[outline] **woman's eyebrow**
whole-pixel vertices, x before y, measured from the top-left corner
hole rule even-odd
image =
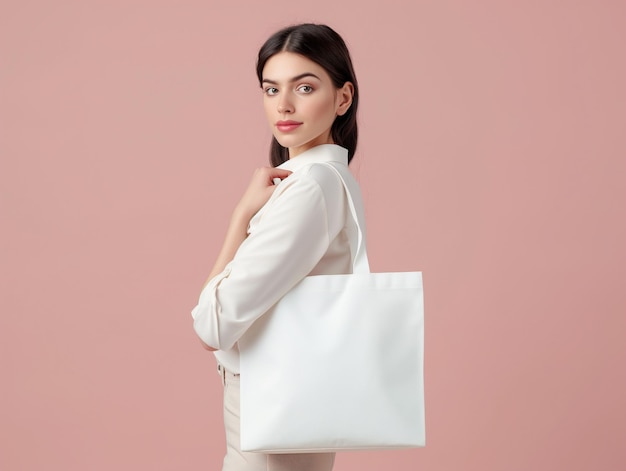
[[[289,80],[290,83],[298,81],[306,77],[311,77],[316,78],[316,79],[321,81],[321,79],[316,75],[312,73],[308,72],[301,74],[294,77]],[[279,82],[274,81],[274,80],[263,78],[263,83],[273,84],[277,84]]]

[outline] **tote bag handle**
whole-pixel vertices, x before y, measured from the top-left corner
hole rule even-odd
[[[346,179],[340,170],[331,163],[322,163],[333,170],[339,177],[344,187],[346,194],[352,218],[354,223],[348,227],[348,232],[352,257],[353,273],[370,273],[369,263],[366,249],[365,230],[365,218],[361,195],[359,187]],[[356,202],[352,195],[357,195]]]

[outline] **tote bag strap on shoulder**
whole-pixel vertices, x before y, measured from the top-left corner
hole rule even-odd
[[[348,232],[352,257],[353,273],[370,273],[369,263],[366,249],[365,226],[365,218],[363,204],[360,190],[346,166],[341,166],[341,169],[330,163],[322,163],[326,166],[332,169],[339,177],[344,187],[349,206],[353,224],[348,225]],[[344,176],[343,172],[348,174]]]

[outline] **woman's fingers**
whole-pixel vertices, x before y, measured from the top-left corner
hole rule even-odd
[[[283,179],[290,175],[290,171],[268,167],[265,167],[256,169],[250,182],[238,206],[240,211],[250,217],[260,209],[268,200],[275,189],[274,180],[276,178]]]
[[[260,183],[264,183],[268,186],[273,185],[274,179],[278,178],[282,180],[291,174],[292,172],[287,170],[268,167],[257,168],[254,174],[251,184],[253,186],[255,181],[258,177]]]
[[[272,179],[275,178],[280,178],[281,180],[289,176],[292,172],[288,170],[275,168],[270,169],[273,171],[272,175]]]

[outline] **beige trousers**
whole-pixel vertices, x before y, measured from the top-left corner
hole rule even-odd
[[[335,457],[335,453],[287,454],[270,454],[243,452],[240,448],[240,387],[239,376],[223,370],[220,366],[220,372],[224,385],[224,415],[227,449],[224,459],[222,471],[332,471]]]

